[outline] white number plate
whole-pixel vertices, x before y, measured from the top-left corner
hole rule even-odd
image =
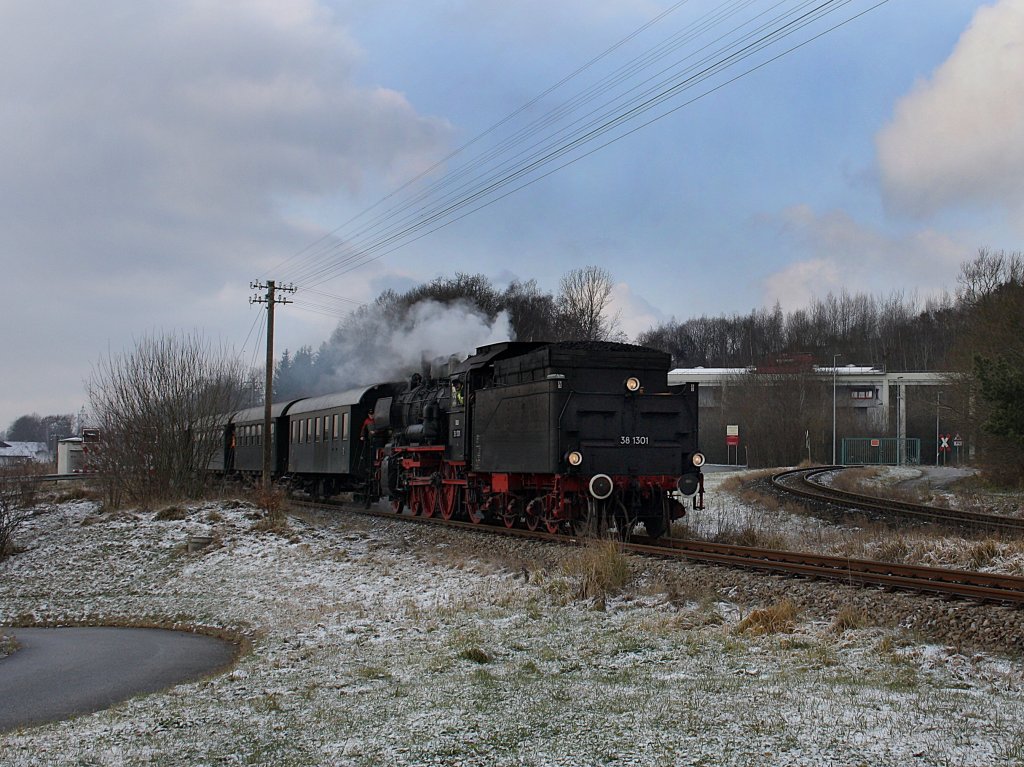
[[[648,436],[642,436],[636,435],[628,436],[620,436],[620,440],[619,444],[622,446],[629,445],[648,445],[650,441]]]

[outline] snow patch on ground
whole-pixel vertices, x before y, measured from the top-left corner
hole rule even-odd
[[[679,604],[662,594],[627,595],[607,600],[603,610],[568,597],[557,570],[530,564],[563,555],[551,546],[523,545],[524,567],[504,567],[487,556],[488,545],[480,536],[433,532],[401,522],[343,518],[323,525],[291,520],[289,537],[254,532],[254,509],[213,503],[191,506],[186,520],[158,521],[150,511],[102,515],[91,502],[66,503],[33,516],[21,535],[26,552],[0,563],[0,623],[23,621],[179,622],[226,628],[250,636],[253,649],[228,673],[65,722],[0,735],[2,762],[16,767],[67,763],[89,765],[776,765],[1011,764],[1024,760],[1024,668],[1018,660],[962,655],[950,648],[909,644],[878,628],[834,634],[826,624],[802,623],[794,633],[754,637],[735,633],[744,610],[720,600]],[[189,555],[185,539],[200,532],[215,537],[213,546]],[[816,521],[792,519],[795,528]]]

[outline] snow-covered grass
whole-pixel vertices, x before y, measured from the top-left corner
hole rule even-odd
[[[532,543],[494,543],[479,535],[436,530],[394,521],[346,517],[324,522],[290,518],[284,534],[260,532],[251,506],[210,502],[189,508],[184,519],[156,519],[158,512],[100,513],[92,502],[65,503],[32,517],[21,535],[28,550],[0,564],[0,622],[102,622],[215,626],[250,638],[251,648],[228,673],[66,722],[0,735],[0,761],[5,765],[677,765],[988,765],[1024,763],[1024,666],[1016,659],[963,655],[950,648],[915,643],[898,630],[863,628],[785,609],[787,621],[765,632],[740,629],[752,611],[723,595],[668,593],[643,575],[648,562],[629,557],[634,578],[622,594],[596,602],[580,599],[583,571],[569,562],[580,552]],[[214,537],[213,546],[189,555],[185,538],[202,534]],[[682,564],[676,566],[684,584],[690,571]]]
[[[759,473],[716,473],[706,475],[707,509],[690,512],[685,519],[675,523],[675,533],[702,540],[718,541],[901,563],[1019,575],[1024,575],[1024,538],[1013,533],[997,534],[983,532],[965,536],[946,528],[915,525],[904,521],[904,526],[885,524],[854,516],[842,524],[814,516],[798,500],[786,500],[772,493],[746,487]],[[853,469],[855,479],[845,484],[855,491],[892,497],[897,485],[922,478],[921,469],[905,467],[884,467],[867,470]],[[943,494],[949,506],[957,506],[957,496],[947,492]],[[931,500],[935,493],[925,492]]]

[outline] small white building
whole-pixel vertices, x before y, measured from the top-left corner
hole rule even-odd
[[[83,441],[82,437],[71,437],[59,441],[57,447],[57,474],[66,474],[79,473],[83,471],[84,462]]]

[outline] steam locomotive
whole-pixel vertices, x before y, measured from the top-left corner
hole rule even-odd
[[[697,450],[697,385],[668,386],[669,354],[621,343],[507,342],[486,346],[437,375],[415,374],[408,382],[379,384],[354,391],[276,404],[272,411],[272,463],[277,477],[316,497],[351,491],[368,503],[387,497],[394,512],[492,522],[578,534],[613,529],[626,534],[641,522],[650,536],[657,537],[686,512],[684,501],[702,507],[704,456]],[[235,414],[224,423],[225,449],[211,469],[253,475],[262,467],[262,407]]]

